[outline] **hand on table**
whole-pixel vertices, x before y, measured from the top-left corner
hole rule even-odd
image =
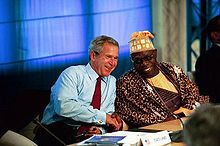
[[[177,115],[182,113],[186,116],[189,116],[195,111],[191,110],[190,110],[186,108],[180,107],[178,110],[174,111],[174,115],[175,113]]]
[[[86,136],[89,137],[94,135],[101,134],[101,130],[97,127],[95,126],[91,126],[93,127],[89,127],[91,128],[87,131]]]

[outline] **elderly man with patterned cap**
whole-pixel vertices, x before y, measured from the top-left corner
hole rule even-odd
[[[192,83],[180,67],[174,65],[169,63],[161,62],[157,62],[157,51],[154,47],[150,39],[154,37],[150,32],[146,31],[140,32],[135,32],[131,35],[130,46],[130,52],[134,67],[134,68],[129,71],[119,78],[117,82],[117,92],[115,104],[116,104],[116,111],[123,120],[130,128],[134,128],[139,127],[170,120],[175,118],[180,114],[186,116],[192,113],[195,108],[200,104],[205,103],[209,101],[209,97],[205,96],[200,96],[198,89],[195,84]]]

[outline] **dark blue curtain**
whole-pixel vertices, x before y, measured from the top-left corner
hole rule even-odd
[[[111,36],[117,40],[120,44],[120,56],[118,67],[113,73],[117,78],[127,70],[131,68],[131,64],[129,56],[129,51],[128,42],[132,32],[142,30],[151,30],[151,4],[150,0],[104,0],[21,0],[7,0],[5,1],[0,1],[0,42],[0,75],[7,76],[10,78],[17,78],[17,86],[25,86],[39,88],[50,87],[57,78],[62,70],[71,65],[82,64],[86,64],[88,60],[88,47],[91,40],[95,37],[103,34]],[[7,84],[16,85],[14,81],[11,82],[7,79]]]

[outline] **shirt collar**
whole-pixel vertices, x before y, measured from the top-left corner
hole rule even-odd
[[[220,47],[220,43],[215,43],[216,45]]]
[[[95,81],[99,76],[93,69],[90,64],[89,62],[86,66],[86,70],[90,78],[90,79]],[[102,77],[102,80],[105,82],[107,82],[108,77]]]

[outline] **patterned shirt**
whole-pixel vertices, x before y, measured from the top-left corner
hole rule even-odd
[[[116,111],[127,124],[131,128],[139,127],[157,123],[165,121],[170,115],[170,111],[163,107],[166,106],[162,99],[158,93],[148,82],[143,79],[135,69],[133,69],[123,75],[117,82],[116,101],[116,108],[115,106]],[[188,77],[184,73],[182,69],[177,66],[168,63],[162,62],[158,64],[158,68],[169,80],[176,88],[180,96],[182,108],[183,107],[191,110],[196,108],[199,103],[205,103],[209,101],[209,96],[200,96],[199,91],[196,85],[192,83]]]

